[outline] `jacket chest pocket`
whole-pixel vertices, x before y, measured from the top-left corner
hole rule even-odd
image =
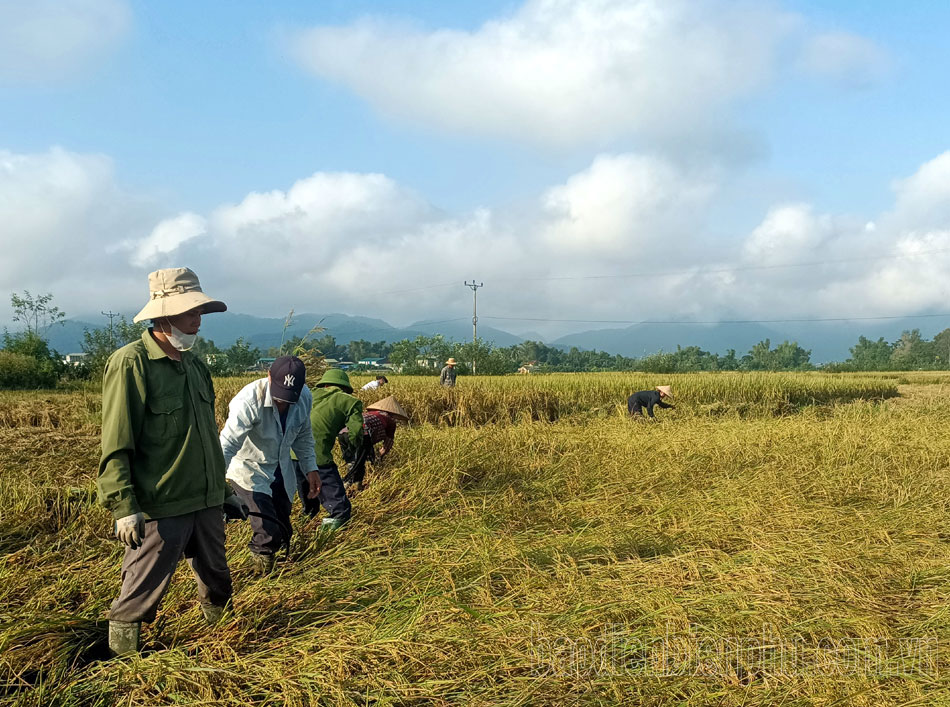
[[[197,396],[197,404],[199,408],[199,414],[207,416],[213,427],[217,427],[217,423],[215,417],[215,398],[213,390],[202,384],[196,384]]]
[[[173,439],[179,436],[184,431],[184,401],[180,395],[166,395],[166,396],[150,398],[147,402],[147,414],[143,431],[144,436],[155,443],[161,443],[166,440]]]

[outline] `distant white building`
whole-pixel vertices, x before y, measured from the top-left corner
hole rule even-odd
[[[64,356],[63,362],[68,365],[77,366],[81,364],[88,354],[84,353],[71,353]]]
[[[361,359],[356,364],[363,367],[378,368],[383,366],[385,361],[385,357],[369,357]]]

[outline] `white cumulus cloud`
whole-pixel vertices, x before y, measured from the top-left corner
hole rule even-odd
[[[407,309],[422,318],[437,315],[444,306],[465,301],[464,293],[429,286],[489,275],[506,283],[498,291],[516,295],[524,305],[551,307],[547,284],[530,290],[521,285],[522,278],[580,274],[608,270],[619,275],[660,256],[694,261],[682,253],[693,241],[716,184],[711,177],[693,175],[661,158],[631,154],[598,156],[588,168],[540,194],[534,204],[517,208],[484,208],[461,214],[446,214],[410,190],[380,174],[316,173],[285,190],[249,194],[239,203],[219,206],[203,219],[188,213],[164,221],[147,237],[132,245],[132,263],[168,266],[184,262],[202,262],[208,275],[233,289],[226,293],[236,310],[260,311],[275,302],[313,309],[339,308],[405,318]],[[560,287],[558,297],[576,296],[586,285]],[[595,304],[595,309],[610,309],[608,302]],[[183,229],[189,238],[178,238]]]
[[[950,229],[950,151],[947,151],[922,165],[913,175],[895,182],[894,187],[897,197],[896,204],[887,221],[892,228],[900,228],[906,230],[926,230],[936,224]]]
[[[57,79],[74,75],[87,68],[116,46],[127,33],[131,24],[131,10],[126,0],[0,0],[0,81],[24,82]]]
[[[751,262],[762,265],[774,265],[799,261],[817,251],[834,235],[834,225],[829,215],[816,215],[809,204],[790,204],[776,207],[770,210],[761,224],[755,228],[744,244],[744,255]]]
[[[184,243],[203,234],[206,227],[204,218],[191,212],[186,212],[175,217],[164,220],[157,225],[146,238],[137,244],[131,262],[138,266],[146,266],[156,261],[161,255],[175,251]]]
[[[58,147],[42,153],[24,154],[0,150],[0,243],[4,251],[0,263],[0,293],[27,289],[52,292],[67,313],[75,312],[78,306],[89,312],[116,305],[110,298],[113,292],[144,291],[143,283],[131,284],[127,253],[120,247],[123,241],[141,239],[158,215],[155,205],[124,191],[115,181],[112,161],[104,155],[77,154]]]
[[[895,182],[895,207],[869,222],[861,219],[815,213],[813,206],[802,204],[775,207],[742,243],[745,261],[759,265],[815,263],[806,267],[741,272],[736,284],[754,313],[795,312],[797,316],[877,316],[910,314],[928,310],[945,311],[950,292],[950,189],[946,184],[950,172],[950,151],[922,165],[913,175]]]
[[[613,258],[625,253],[642,257],[645,252],[653,254],[671,239],[682,244],[689,236],[699,210],[704,208],[715,191],[715,184],[709,178],[689,175],[665,159],[632,154],[598,156],[589,168],[569,178],[565,184],[551,188],[541,197],[545,212],[553,219],[543,231],[544,242],[552,248],[572,253],[601,253]]]
[[[475,277],[487,285],[478,295],[486,315],[564,319],[759,318],[898,315],[944,310],[950,293],[946,272],[950,272],[950,153],[939,155],[896,183],[893,206],[883,213],[855,215],[825,213],[806,203],[775,204],[745,236],[727,237],[718,232],[713,206],[730,190],[721,189],[724,174],[694,171],[657,156],[632,153],[599,155],[588,167],[538,193],[533,201],[449,214],[384,174],[318,172],[282,190],[255,192],[203,213],[168,214],[122,190],[115,182],[109,158],[57,150],[31,155],[0,152],[0,203],[4,256],[0,263],[0,291],[51,291],[69,313],[136,309],[144,297],[148,270],[185,264],[195,270],[207,288],[237,312],[276,315],[288,311],[340,311],[386,318],[396,322],[467,317],[472,297],[461,281]]]
[[[321,26],[302,31],[293,38],[293,50],[301,64],[316,75],[346,85],[385,113],[443,129],[559,145],[590,143],[633,133],[669,135],[707,126],[718,111],[771,79],[782,39],[798,25],[798,19],[766,3],[717,0],[529,0],[513,14],[487,22],[474,31],[425,30],[393,22],[367,18],[346,26]]]

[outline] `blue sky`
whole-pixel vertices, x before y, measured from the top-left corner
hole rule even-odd
[[[530,0],[526,2],[143,2],[80,0],[69,14],[53,1],[0,4],[0,138],[7,164],[0,180],[0,208],[8,243],[43,243],[69,261],[55,268],[26,251],[0,269],[0,290],[46,289],[90,312],[139,295],[149,269],[185,263],[218,280],[239,311],[276,315],[288,308],[346,311],[404,322],[436,316],[465,302],[465,292],[373,296],[473,276],[498,284],[485,300],[500,314],[698,318],[894,314],[933,312],[945,298],[943,259],[926,259],[934,277],[907,291],[869,293],[869,283],[899,282],[922,270],[911,256],[950,248],[947,65],[948,5],[798,1],[747,4],[722,0]],[[277,242],[301,264],[279,284],[251,292],[237,284],[258,272],[236,255]],[[846,259],[868,253],[900,253],[899,260],[822,268],[808,279],[753,267]],[[586,280],[546,283],[528,278],[615,275],[607,294],[592,296]],[[710,265],[754,269],[733,277],[703,272]],[[648,282],[630,275],[652,269],[680,273]],[[97,288],[81,282],[89,269],[103,271]]]
[[[343,23],[366,14],[383,12],[432,26],[475,27],[507,3],[370,2],[204,3],[133,3],[133,25],[121,46],[99,70],[74,81],[40,85],[9,85],[3,88],[5,109],[0,117],[0,134],[7,136],[5,148],[20,151],[40,151],[55,143],[82,152],[101,152],[115,158],[118,177],[126,184],[173,199],[183,208],[208,208],[256,189],[283,187],[317,170],[383,172],[422,191],[440,205],[467,207],[502,196],[500,176],[517,189],[517,172],[540,185],[551,168],[563,170],[577,161],[558,155],[552,160],[539,153],[530,162],[519,159],[517,146],[493,147],[379,119],[361,99],[303,73],[281,49],[280,33],[311,23]],[[471,178],[473,173],[491,173],[490,179]],[[468,164],[464,177],[453,165]]]

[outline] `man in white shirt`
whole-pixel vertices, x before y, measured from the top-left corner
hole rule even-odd
[[[273,361],[268,377],[249,383],[230,402],[228,419],[220,435],[228,479],[234,490],[250,508],[249,519],[253,533],[250,548],[255,571],[261,574],[268,574],[274,567],[276,552],[282,547],[289,547],[292,532],[290,517],[292,502],[296,492],[296,478],[290,452],[295,454],[302,470],[313,471],[317,469],[310,420],[312,395],[305,383],[305,366],[298,357],[282,356]],[[308,498],[316,498],[320,491],[319,475],[313,473]]]
[[[361,390],[374,390],[379,388],[383,385],[388,383],[388,379],[382,375],[378,375],[375,380],[369,382],[362,386]]]

